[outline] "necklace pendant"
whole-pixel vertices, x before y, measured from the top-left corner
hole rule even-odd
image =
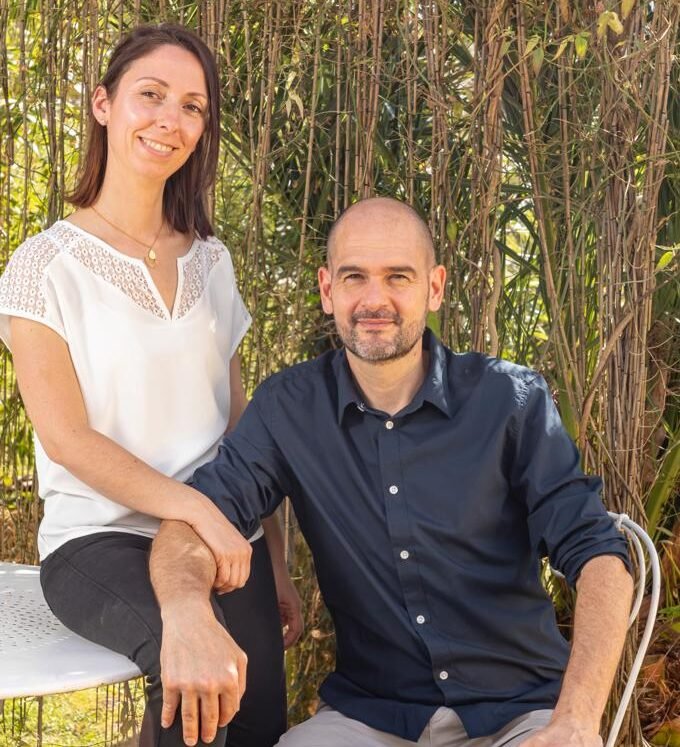
[[[150,268],[154,268],[157,263],[157,256],[153,248],[149,249],[149,250],[144,258],[146,265]]]

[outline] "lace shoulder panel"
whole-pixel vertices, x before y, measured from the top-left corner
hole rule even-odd
[[[60,246],[53,239],[53,229],[51,228],[25,240],[13,253],[0,279],[0,307],[7,312],[13,312],[33,318],[44,319],[48,317],[44,284],[45,273],[49,264],[60,253]]]
[[[114,250],[107,248],[91,238],[70,227],[67,222],[62,222],[52,227],[63,242],[66,252],[92,273],[117,288],[140,307],[161,318],[167,316],[152,292],[140,263],[117,254]]]
[[[186,315],[201,297],[207,285],[209,275],[217,263],[225,256],[229,259],[229,254],[224,244],[212,235],[205,240],[197,239],[197,244],[187,261],[184,268],[184,277],[182,295],[177,313],[178,318]]]

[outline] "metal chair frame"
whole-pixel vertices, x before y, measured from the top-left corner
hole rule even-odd
[[[612,512],[608,512],[611,518],[615,521],[616,527],[626,535],[635,549],[638,565],[637,589],[629,619],[629,629],[636,620],[642,604],[647,584],[647,564],[645,556],[645,548],[649,562],[649,569],[651,577],[651,589],[649,610],[638,649],[628,675],[628,679],[614,718],[605,747],[614,747],[624,719],[647,650],[651,639],[660,601],[661,576],[659,558],[655,547],[651,539],[644,529],[626,515]]]

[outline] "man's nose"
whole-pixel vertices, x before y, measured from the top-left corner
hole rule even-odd
[[[365,284],[362,295],[362,305],[367,308],[371,308],[375,309],[385,306],[386,300],[385,288],[381,280],[377,278],[372,278]]]

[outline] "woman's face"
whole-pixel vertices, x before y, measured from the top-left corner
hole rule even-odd
[[[138,174],[141,178],[164,181],[184,164],[196,147],[205,128],[205,120],[208,110],[208,96],[204,73],[199,60],[187,50],[173,45],[163,45],[133,62],[121,78],[112,98],[101,85],[96,89],[93,99],[93,112],[98,121],[107,127],[107,176],[112,168],[124,175]]]

